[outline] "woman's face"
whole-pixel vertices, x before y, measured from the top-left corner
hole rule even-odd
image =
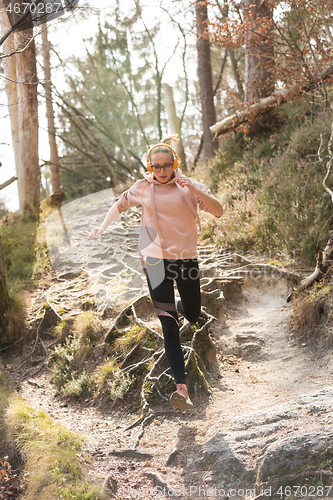
[[[152,166],[154,165],[158,165],[162,166],[167,163],[169,163],[167,164],[173,163],[173,157],[171,153],[160,152],[156,152],[151,155],[151,157],[150,162]],[[174,175],[174,170],[172,169],[168,171],[163,170],[162,168],[159,172],[153,172],[155,179],[162,183],[165,183],[169,181]]]

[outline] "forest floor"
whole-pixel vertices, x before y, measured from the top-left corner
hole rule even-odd
[[[183,411],[175,410],[161,402],[160,410],[171,412],[154,419],[147,427],[136,450],[140,453],[130,455],[140,429],[125,430],[139,416],[139,408],[127,401],[114,404],[102,399],[99,405],[91,398],[76,400],[62,397],[52,382],[52,370],[45,367],[33,377],[34,367],[27,369],[22,364],[22,357],[15,352],[4,357],[5,369],[17,383],[18,391],[34,408],[43,410],[68,429],[80,432],[85,438],[84,454],[91,457],[85,468],[88,480],[100,484],[110,479],[114,486],[113,498],[121,500],[139,498],[151,499],[165,498],[160,489],[154,489],[154,476],[175,490],[168,493],[170,497],[190,498],[197,499],[207,496],[213,499],[230,498],[251,498],[242,489],[253,487],[253,480],[241,474],[238,480],[232,468],[225,468],[224,480],[212,476],[214,464],[226,443],[231,450],[233,443],[226,438],[234,431],[248,429],[251,425],[239,425],[253,416],[259,415],[308,394],[315,393],[328,386],[333,386],[332,351],[323,340],[306,337],[298,338],[292,330],[290,323],[290,305],[285,301],[292,287],[287,278],[264,277],[245,278],[241,287],[225,298],[222,305],[215,314],[216,320],[210,326],[210,334],[217,349],[217,362],[208,379],[212,395],[195,400],[194,409]],[[244,468],[251,469],[265,446],[273,440],[269,432],[270,439],[241,451],[245,457]],[[64,283],[56,280],[56,271],[50,271],[43,276],[44,289],[50,292],[64,287]],[[43,301],[43,288],[30,292],[30,316]],[[202,458],[217,437],[220,445],[210,462],[203,465]],[[308,412],[295,429],[312,426],[312,414]],[[149,324],[161,332],[157,319],[152,316]],[[292,431],[284,426],[275,432],[283,435]],[[232,494],[232,486],[238,487],[238,494]],[[242,442],[242,438],[236,437],[233,442]],[[220,489],[209,489],[218,484]],[[222,437],[225,442],[221,449]]]

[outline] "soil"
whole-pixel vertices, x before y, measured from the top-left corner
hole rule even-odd
[[[208,471],[198,470],[193,465],[205,442],[219,432],[227,432],[234,417],[269,408],[290,398],[333,384],[332,351],[322,342],[298,341],[290,326],[290,306],[285,300],[292,287],[286,278],[245,278],[240,292],[226,298],[216,314],[217,319],[210,328],[211,336],[217,348],[217,364],[210,374],[211,396],[195,401],[193,410],[177,411],[162,403],[160,409],[171,411],[152,421],[146,428],[137,450],[152,455],[139,459],[113,455],[114,450],[132,450],[140,428],[124,431],[139,416],[136,408],[129,401],[115,405],[103,402],[98,406],[90,399],[76,401],[62,398],[51,381],[52,373],[47,367],[32,377],[33,368],[27,372],[21,367],[22,359],[14,354],[7,357],[6,368],[19,384],[19,392],[33,406],[49,413],[54,419],[70,429],[81,433],[86,438],[84,454],[90,457],[86,467],[87,478],[100,484],[110,477],[118,483],[113,497],[120,500],[136,498],[154,499],[163,497],[159,491],[153,490],[154,483],[148,473],[157,473],[170,487],[183,492],[182,498],[189,497],[189,487],[207,486],[205,480]],[[45,288],[50,292],[65,285],[54,280],[56,274],[53,270],[45,278]],[[43,290],[39,289],[38,293],[30,296],[31,318],[41,304]],[[222,497],[211,495],[212,500]]]

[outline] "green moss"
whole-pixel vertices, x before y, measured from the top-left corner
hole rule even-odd
[[[157,404],[161,401],[159,396],[158,396],[154,387],[154,383],[148,380],[144,382],[144,386],[146,399],[148,404],[153,406]]]
[[[194,360],[193,355],[188,365],[187,370],[187,384],[190,396],[196,391],[199,395],[202,391],[202,393],[206,393],[206,389],[209,385],[206,379],[205,372],[205,367],[201,358],[196,352],[194,358]]]
[[[205,371],[210,370],[217,361],[216,358],[216,354],[217,350],[216,347],[207,331],[202,331],[204,332],[199,333],[196,338],[194,343],[194,347],[196,351],[199,355],[204,367],[203,370]]]

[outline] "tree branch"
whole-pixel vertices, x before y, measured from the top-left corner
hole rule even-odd
[[[4,189],[6,187],[19,178],[15,176],[12,177],[8,180],[2,184],[0,184],[0,190]]]

